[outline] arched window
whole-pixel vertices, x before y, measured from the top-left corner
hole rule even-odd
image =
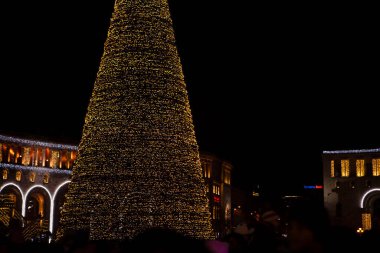
[[[43,179],[43,183],[47,184],[48,182],[49,184],[49,175],[47,172],[45,175],[44,173]]]
[[[4,169],[2,175],[3,180],[9,179],[8,178],[8,170],[6,169]]]
[[[17,171],[16,174],[16,181],[21,181],[22,174],[21,171]]]
[[[35,172],[31,172],[29,178],[30,182],[35,182],[36,173]]]

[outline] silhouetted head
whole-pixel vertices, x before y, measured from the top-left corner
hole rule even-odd
[[[330,231],[330,224],[329,220],[328,215],[324,207],[315,203],[306,201],[295,204],[290,211],[289,216],[289,224],[288,237],[290,249],[295,252],[308,251],[312,249],[320,248],[322,249],[325,245],[329,235]]]
[[[180,252],[187,253],[193,252],[206,253],[210,252],[207,250],[203,241],[188,238],[172,230],[159,228],[150,229],[140,234],[132,241],[131,246],[131,251],[127,252],[150,253],[176,253]]]

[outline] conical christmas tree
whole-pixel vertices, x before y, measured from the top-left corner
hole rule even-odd
[[[188,236],[196,238],[210,238],[212,234],[209,209],[202,177],[199,155],[186,88],[177,49],[167,0],[116,0],[103,55],[87,113],[77,161],[63,208],[58,237],[67,231],[83,229],[89,230],[91,239],[115,239],[132,238],[138,233],[148,228],[159,227],[174,229]]]

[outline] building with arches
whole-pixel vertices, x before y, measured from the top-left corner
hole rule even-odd
[[[330,215],[331,220],[337,225],[341,225],[361,230],[370,230],[374,224],[374,219],[380,219],[380,149],[362,149],[358,150],[323,151],[323,162],[324,194],[324,203]]]
[[[0,200],[2,204],[0,208],[0,222],[7,223],[12,216],[23,220],[25,224],[48,231],[54,235],[60,214],[59,208],[63,205],[64,197],[69,185],[73,167],[77,154],[77,146],[40,141],[0,135],[0,169],[2,174],[0,182]],[[231,175],[233,167],[230,163],[210,154],[204,153],[200,155],[207,194],[209,201],[213,228],[217,236],[221,236],[231,228]]]
[[[2,217],[6,217],[6,212],[11,212],[9,216],[17,216],[22,219],[25,224],[43,228],[53,233],[55,228],[59,213],[58,207],[62,205],[63,197],[68,185],[72,167],[77,155],[77,147],[73,145],[68,145],[25,139],[8,136],[0,135],[0,168],[1,172],[0,193],[1,198],[6,205],[2,209]],[[3,222],[7,222],[6,218]]]

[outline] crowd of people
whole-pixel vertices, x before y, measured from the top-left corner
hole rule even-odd
[[[380,214],[375,215],[375,223],[372,229],[361,234],[344,227],[337,227],[331,226],[327,213],[324,208],[313,203],[301,203],[293,206],[286,218],[286,231],[277,229],[275,224],[264,220],[244,221],[236,225],[233,231],[220,239],[207,241],[197,240],[189,238],[170,230],[164,229],[151,229],[146,231],[130,241],[90,241],[87,232],[81,231],[67,234],[59,241],[50,243],[46,240],[35,242],[27,242],[23,240],[21,224],[14,221],[9,227],[1,227],[0,236],[0,253],[18,252],[43,253],[47,252],[60,253],[95,253],[99,252],[126,253],[254,253],[303,253],[342,252],[380,252]]]

